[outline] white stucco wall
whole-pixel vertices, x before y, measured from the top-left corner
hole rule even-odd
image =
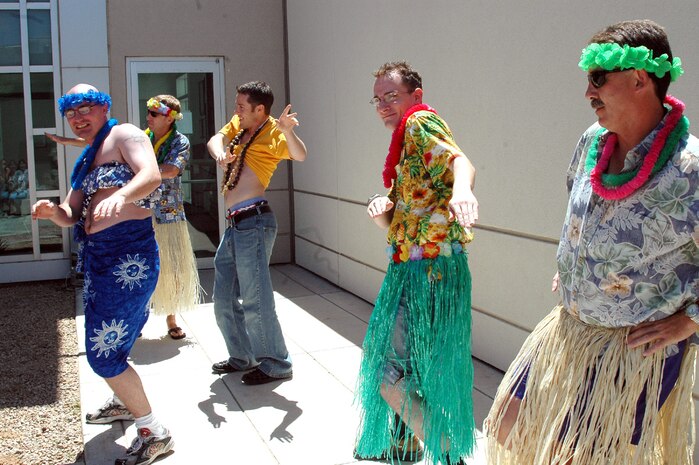
[[[473,348],[475,356],[505,370],[528,333],[558,300],[550,291],[551,278],[555,271],[555,250],[566,206],[564,174],[579,136],[596,118],[584,96],[587,80],[577,65],[580,53],[591,35],[609,24],[626,19],[652,18],[667,28],[674,54],[682,58],[686,74],[670,87],[670,92],[685,101],[690,120],[699,122],[699,55],[696,50],[695,32],[699,6],[696,0],[678,0],[668,4],[645,0],[575,2],[551,0],[533,2],[440,0],[432,2],[377,0],[292,0],[288,1],[290,98],[300,116],[309,150],[308,161],[294,170],[297,263],[369,300],[375,299],[387,261],[384,253],[385,235],[366,217],[364,203],[369,195],[382,191],[381,172],[390,137],[367,101],[372,97],[373,71],[386,60],[407,59],[422,73],[426,102],[435,107],[451,126],[457,141],[478,169],[476,192],[481,207],[480,224],[469,253],[473,278]]]

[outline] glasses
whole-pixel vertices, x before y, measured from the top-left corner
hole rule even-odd
[[[615,69],[613,70],[597,70],[589,72],[587,76],[589,82],[593,87],[598,88],[602,87],[606,83],[607,79],[607,74],[621,72],[625,71],[629,71],[629,69]]]
[[[92,108],[96,105],[91,105],[89,106],[82,106],[76,109],[70,109],[66,110],[64,114],[67,119],[71,119],[75,117],[77,113],[83,116],[84,116],[90,113]]]
[[[163,116],[162,114],[155,111],[149,110],[148,112],[150,116],[156,118],[154,117]]]
[[[397,102],[399,94],[409,94],[413,91],[392,91],[385,94],[381,97],[376,96],[369,101],[370,104],[375,107],[378,107],[382,102],[388,104],[392,104]]]

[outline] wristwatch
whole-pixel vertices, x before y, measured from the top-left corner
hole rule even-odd
[[[693,303],[685,307],[684,311],[686,316],[690,318],[693,322],[699,325],[699,306],[697,303]]]

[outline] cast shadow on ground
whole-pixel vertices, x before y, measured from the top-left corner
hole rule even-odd
[[[289,400],[273,391],[282,381],[247,388],[256,390],[255,395],[245,397],[245,407],[242,407],[236,394],[226,383],[240,383],[240,374],[231,374],[220,378],[214,381],[210,387],[211,394],[208,399],[201,401],[198,405],[200,409],[207,417],[213,428],[220,428],[222,423],[226,423],[226,418],[215,411],[215,405],[222,405],[230,412],[243,412],[247,410],[252,410],[264,407],[271,407],[286,413],[279,425],[270,432],[269,440],[275,439],[281,442],[291,443],[294,438],[288,427],[303,414],[303,410],[299,407],[297,401]]]
[[[187,338],[179,340],[172,340],[169,336],[165,335],[157,339],[146,339],[142,337],[138,339],[134,345],[130,355],[130,360],[135,365],[149,365],[171,359],[178,355],[183,347],[195,345],[192,342],[187,340]]]

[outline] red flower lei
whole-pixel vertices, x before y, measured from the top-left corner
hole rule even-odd
[[[428,111],[437,114],[437,111],[425,104],[417,104],[408,109],[403,116],[399,125],[393,132],[383,171],[383,183],[386,188],[391,188],[393,180],[398,176],[395,168],[398,165],[403,146],[406,127],[406,122],[409,116],[418,111]]]
[[[682,116],[685,106],[683,102],[668,94],[665,99],[665,103],[671,106],[671,110],[667,117],[664,127],[657,134],[648,153],[645,157],[642,165],[635,177],[619,187],[606,187],[603,182],[602,175],[607,170],[611,156],[617,144],[618,136],[614,133],[610,133],[604,145],[601,157],[590,173],[590,180],[594,192],[601,197],[608,200],[619,200],[628,197],[641,187],[649,178],[669,135],[677,125]]]

